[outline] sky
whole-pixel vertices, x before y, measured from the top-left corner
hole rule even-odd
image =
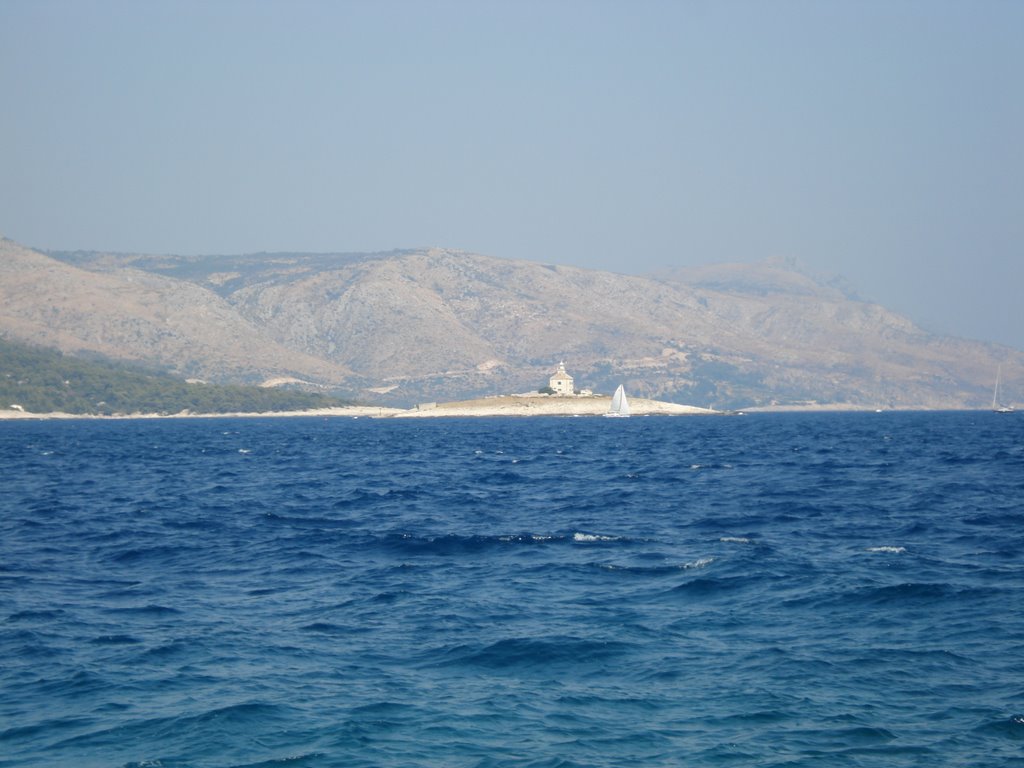
[[[867,300],[877,301],[931,330],[1024,348],[1024,31],[1024,3],[1017,0],[755,0],[507,0],[203,0],[0,0],[0,234],[41,249],[196,254],[290,251],[363,252],[429,246],[636,274],[684,265],[790,259],[811,271],[844,276]]]

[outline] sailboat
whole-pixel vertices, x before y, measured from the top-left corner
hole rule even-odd
[[[630,413],[629,404],[622,385],[619,385],[613,394],[610,410],[603,416],[610,417],[629,417]]]
[[[1001,366],[998,366],[996,380],[994,388],[992,404],[992,410],[997,413],[1010,413],[1015,410],[1012,406],[1005,405],[999,402],[999,392],[1001,372]]]

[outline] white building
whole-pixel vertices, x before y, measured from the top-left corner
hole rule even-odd
[[[549,379],[549,387],[558,395],[574,395],[574,382],[573,377],[566,372],[564,362],[560,362],[556,371]]]

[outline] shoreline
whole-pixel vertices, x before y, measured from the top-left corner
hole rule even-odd
[[[184,411],[172,414],[135,412],[130,414],[79,414],[60,412],[37,413],[7,409],[0,409],[0,421],[9,420],[91,420],[172,419],[235,418],[278,418],[319,416],[328,417],[356,417],[387,418],[404,411],[402,409],[379,406],[350,406],[344,407],[315,409],[296,411],[238,412],[212,413],[195,413]]]
[[[353,406],[292,411],[254,412],[198,413],[186,411],[173,414],[151,413],[109,414],[77,414],[62,412],[37,413],[12,409],[0,409],[0,420],[115,420],[138,419],[330,417],[355,418],[416,418],[534,416],[601,416],[610,410],[611,396],[563,397],[535,395],[504,395],[462,401],[422,404],[406,409],[381,406]],[[715,415],[723,413],[710,409],[640,398],[630,399],[631,415]]]
[[[202,413],[183,411],[178,413],[80,414],[61,412],[38,413],[6,408],[0,410],[0,421],[45,420],[105,420],[329,417],[346,418],[402,418],[503,417],[558,416],[566,417],[601,416],[609,411],[611,396],[564,397],[535,395],[505,395],[479,398],[470,400],[422,404],[407,409],[384,406],[350,406],[291,411]],[[732,415],[786,413],[862,413],[946,411],[971,411],[986,412],[988,408],[936,408],[924,406],[876,407],[853,404],[778,405],[721,410],[641,398],[630,398],[630,408],[632,416]]]

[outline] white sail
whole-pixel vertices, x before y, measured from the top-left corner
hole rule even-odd
[[[1008,413],[1013,412],[1014,409],[1010,406],[1005,405],[1000,402],[999,397],[1001,370],[1001,365],[997,367],[997,374],[994,388],[992,404],[992,411],[999,413]]]
[[[628,401],[624,391],[624,387],[620,384],[613,395],[610,411],[605,415],[609,416],[628,417],[630,413]]]

